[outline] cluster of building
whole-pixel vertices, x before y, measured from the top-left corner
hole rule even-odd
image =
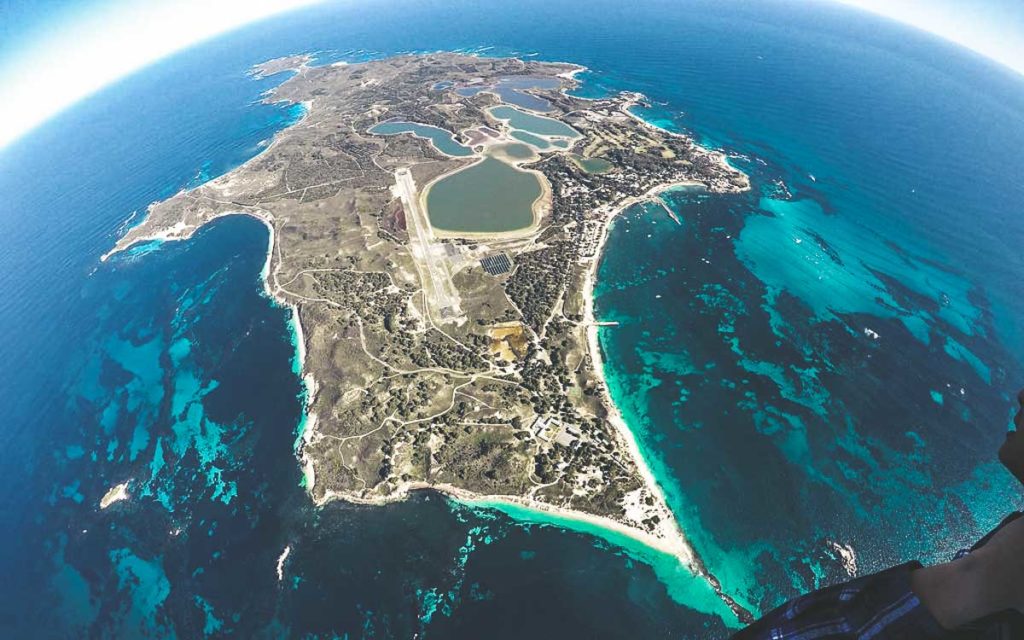
[[[571,447],[578,441],[582,434],[578,427],[571,425],[565,425],[552,416],[537,416],[533,424],[530,429],[534,436],[547,443],[555,443],[567,447]]]

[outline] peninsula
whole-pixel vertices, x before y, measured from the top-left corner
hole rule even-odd
[[[746,176],[729,166],[721,153],[699,147],[691,139],[650,126],[630,112],[644,97],[630,92],[592,101],[569,95],[580,67],[568,64],[440,53],[396,57],[362,63],[313,66],[310,56],[285,57],[256,67],[254,74],[293,73],[264,100],[304,104],[305,116],[276,135],[259,155],[225,175],[150,206],[146,219],[122,236],[111,253],[146,240],[186,238],[216,217],[241,213],[261,219],[272,232],[265,275],[268,293],[293,310],[307,395],[306,419],[297,444],[308,492],[318,504],[335,499],[374,504],[401,499],[414,489],[432,488],[464,501],[503,501],[599,523],[674,554],[718,586],[689,547],[635,441],[606,393],[597,338],[591,291],[609,224],[615,213],[679,184],[722,194],[750,188]],[[745,612],[718,590],[742,620]]]

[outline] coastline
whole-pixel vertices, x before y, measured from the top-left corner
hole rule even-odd
[[[725,170],[738,173],[745,177],[746,183],[739,191],[746,191],[751,189],[749,177],[745,172],[732,166],[728,161],[730,155],[718,149],[708,148],[700,144],[691,136],[684,133],[669,131],[646,120],[641,116],[630,110],[634,107],[644,105],[642,100],[645,96],[638,92],[631,92],[627,94],[632,97],[624,103],[621,110],[623,114],[633,119],[645,127],[656,130],[663,135],[685,139],[689,141],[695,146],[705,150]],[[704,186],[698,182],[690,184],[681,183],[669,186],[659,191],[666,191],[678,186]]]
[[[583,322],[586,328],[588,350],[594,375],[601,388],[601,401],[607,414],[607,418],[618,434],[637,467],[638,472],[651,492],[671,516],[667,521],[672,523],[672,535],[678,538],[681,546],[686,548],[685,561],[690,564],[694,563],[696,556],[668,503],[665,495],[643,456],[635,435],[625,421],[610,395],[604,371],[603,357],[598,340],[597,320],[594,314],[594,293],[599,265],[608,239],[613,219],[631,206],[648,200],[669,186],[657,185],[642,196],[629,198],[609,209],[602,225],[602,230],[595,253],[585,273],[582,293],[584,305]]]
[[[636,203],[643,201],[677,184],[658,185],[643,196],[632,197],[615,206],[606,219],[598,249],[585,278],[583,294],[585,298],[584,321],[587,325],[588,345],[596,375],[603,389],[603,400],[609,419],[624,442],[647,486],[663,506],[668,517],[663,519],[659,529],[663,536],[657,536],[613,519],[513,495],[481,495],[448,485],[419,482],[403,483],[392,496],[367,499],[337,492],[327,492],[323,499],[313,501],[319,507],[336,499],[356,504],[381,505],[405,500],[411,490],[436,490],[468,505],[480,505],[486,503],[502,503],[556,516],[565,520],[587,523],[628,537],[652,549],[672,555],[695,574],[699,573],[695,555],[667,504],[660,488],[640,452],[637,442],[608,394],[604,377],[593,314],[593,285],[600,256],[603,251],[611,221],[617,214]],[[102,257],[102,261],[132,246],[157,239],[168,241],[182,241],[190,239],[202,226],[222,217],[237,215],[249,216],[261,222],[269,230],[265,261],[260,273],[264,293],[275,304],[288,310],[295,355],[294,371],[301,376],[304,392],[302,415],[296,427],[297,434],[295,454],[302,468],[305,487],[309,494],[316,483],[313,463],[304,452],[305,445],[315,437],[316,414],[310,411],[318,386],[312,374],[305,371],[306,348],[300,313],[297,306],[282,296],[277,283],[277,236],[270,215],[260,211],[231,211],[213,216],[198,226],[177,223],[172,228],[135,239],[126,246],[116,246]]]
[[[658,502],[656,509],[662,517],[657,530],[660,536],[653,535],[612,519],[515,496],[482,496],[450,486],[425,483],[409,483],[400,487],[395,498],[404,499],[410,491],[420,489],[435,489],[453,497],[465,504],[508,504],[558,516],[564,519],[590,523],[607,530],[623,534],[653,549],[670,554],[695,574],[708,580],[718,595],[740,619],[749,614],[722,592],[718,583],[707,571],[689,543],[662,490],[641,451],[635,435],[629,427],[609,393],[603,367],[603,359],[598,341],[596,319],[594,315],[594,289],[598,270],[614,217],[635,204],[658,200],[658,195],[673,188],[703,186],[698,180],[657,184],[640,196],[629,197],[600,211],[603,215],[601,234],[593,257],[585,273],[582,293],[584,304],[583,323],[586,328],[588,349],[595,377],[601,388],[601,402],[613,427],[626,448],[647,488]],[[628,110],[639,103],[640,93],[621,107],[623,113],[649,127],[693,142],[689,136],[662,130]],[[364,500],[340,494],[328,493],[318,505],[337,498],[355,503],[376,504],[391,502],[392,498]],[[438,177],[426,185],[419,196],[424,207],[431,186],[439,180],[478,164],[487,155],[479,154],[480,160]],[[535,232],[541,219],[535,213],[535,220],[529,227],[499,234],[504,237],[521,237],[525,231]],[[574,76],[586,68],[577,68],[560,76],[578,84]],[[720,163],[725,163],[725,154],[708,149]],[[457,233],[442,231],[436,237],[460,237]],[[540,174],[540,183],[545,187],[546,180],[541,173],[516,167],[517,169]],[[473,236],[488,237],[496,234],[480,233]],[[543,189],[541,198],[549,193],[548,189]],[[567,93],[564,86],[560,92]]]
[[[435,491],[443,494],[462,504],[469,506],[497,507],[497,505],[515,506],[540,513],[552,515],[564,520],[590,524],[600,528],[618,533],[657,551],[681,558],[689,551],[688,547],[675,541],[658,537],[610,518],[550,504],[515,495],[489,495],[479,494],[444,483],[435,484],[418,481],[401,483],[392,495],[370,498],[363,498],[339,492],[330,491],[325,493],[324,497],[314,502],[319,508],[334,501],[341,501],[359,505],[378,506],[405,501],[413,491]]]
[[[686,551],[686,555],[676,555],[693,573],[705,580],[741,623],[748,624],[754,621],[753,615],[722,589],[720,581],[711,573],[689,543],[675,513],[668,504],[667,497],[647,463],[634,433],[625,420],[610,394],[604,370],[604,362],[598,338],[599,327],[594,312],[594,292],[598,271],[614,218],[633,205],[654,201],[661,202],[659,195],[674,188],[704,185],[695,181],[656,184],[643,195],[630,197],[603,210],[602,230],[595,252],[586,271],[583,288],[584,304],[584,322],[586,326],[588,350],[595,376],[601,386],[601,402],[608,414],[607,418],[625,444],[649,490],[659,501],[670,516],[660,524],[671,523],[674,535]]]
[[[433,491],[461,506],[476,510],[500,511],[520,526],[547,526],[592,537],[616,548],[626,555],[649,566],[666,589],[670,598],[686,607],[719,616],[728,628],[739,629],[750,615],[723,594],[717,581],[703,570],[698,559],[683,563],[682,558],[689,548],[684,541],[661,538],[612,519],[512,495],[481,495],[445,484],[433,484],[421,482],[405,482],[390,496],[367,499],[331,491],[313,503],[319,508],[335,500],[363,506],[380,506],[404,501],[415,491]]]
[[[724,591],[719,580],[707,568],[688,542],[675,514],[669,506],[664,492],[651,471],[636,439],[636,435],[626,422],[610,394],[604,370],[603,357],[598,338],[598,327],[594,312],[594,293],[598,270],[607,244],[613,219],[633,205],[648,202],[656,202],[663,206],[673,220],[679,225],[679,220],[661,198],[661,194],[678,188],[707,187],[699,181],[682,181],[657,184],[640,196],[634,196],[600,210],[604,214],[601,231],[594,254],[586,271],[583,294],[584,298],[584,320],[586,324],[588,348],[591,358],[595,376],[600,382],[602,403],[608,413],[608,419],[619,433],[633,457],[639,471],[650,489],[666,507],[681,539],[689,551],[691,556],[690,567],[698,575],[705,579],[741,623],[750,625],[754,620],[754,615]],[[635,93],[622,107],[623,113],[648,128],[655,129],[664,134],[689,140],[692,144],[707,151],[722,166],[743,176],[746,184],[738,188],[740,192],[752,189],[749,176],[728,164],[727,154],[720,150],[705,148],[687,135],[666,130],[646,120],[629,110],[640,103],[643,94]]]
[[[657,200],[661,193],[680,187],[705,186],[697,181],[681,181],[657,184],[642,195],[630,197],[598,210],[603,216],[601,233],[596,250],[586,270],[581,294],[584,300],[583,323],[586,327],[588,350],[595,376],[601,388],[601,401],[609,420],[634,463],[646,487],[658,502],[657,511],[663,516],[654,534],[610,518],[513,495],[481,495],[449,485],[420,482],[402,482],[390,496],[364,498],[341,492],[329,491],[313,503],[319,508],[335,500],[360,505],[380,506],[406,500],[413,491],[434,490],[466,506],[497,509],[519,522],[533,522],[532,518],[524,518],[520,511],[554,518],[549,524],[566,529],[578,530],[626,549],[615,537],[621,536],[650,550],[671,557],[675,565],[683,568],[693,577],[698,578],[709,587],[740,624],[735,627],[753,622],[752,614],[724,591],[719,581],[706,567],[689,542],[661,487],[647,463],[635,435],[626,422],[610,395],[604,371],[604,363],[598,340],[598,327],[594,313],[594,291],[599,267],[614,218],[633,205]],[[307,492],[311,494],[314,483],[312,463],[302,456],[301,460],[309,466]],[[312,422],[306,429],[305,443],[312,439],[316,414],[310,414]],[[656,569],[666,570],[666,566],[655,567],[655,560],[645,557],[641,559]],[[588,526],[584,528],[569,526],[573,523]]]

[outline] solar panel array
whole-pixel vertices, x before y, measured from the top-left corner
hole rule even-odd
[[[501,253],[496,255],[486,256],[480,260],[481,267],[489,274],[495,276],[505,273],[511,270],[512,266],[511,262],[506,254]]]

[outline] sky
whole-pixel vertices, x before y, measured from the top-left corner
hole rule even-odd
[[[1024,75],[1024,0],[837,0],[843,3],[894,19],[932,33],[973,50],[1019,72]]]
[[[59,112],[105,86],[172,53],[227,31],[320,0],[46,0],[0,0],[0,150]],[[969,48],[1024,74],[1024,0],[797,0],[808,2],[843,2],[918,27]]]
[[[64,109],[113,82],[162,58],[199,42],[259,20],[312,3],[318,0],[84,0],[77,2],[70,0],[0,0],[0,149]]]

